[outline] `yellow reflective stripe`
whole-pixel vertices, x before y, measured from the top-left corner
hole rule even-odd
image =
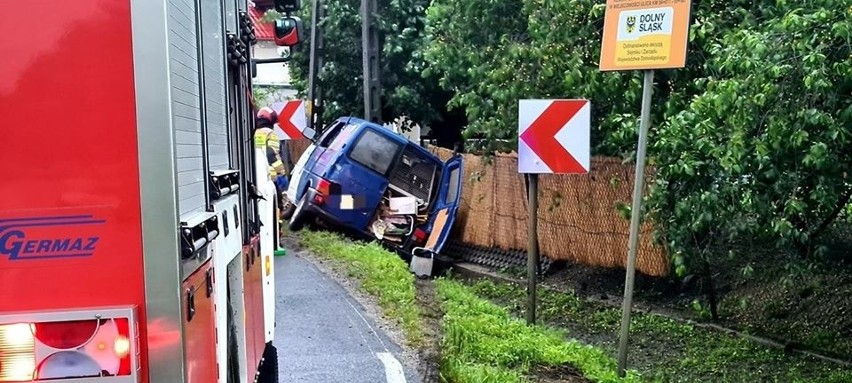
[[[254,140],[255,146],[259,148],[263,148],[270,145],[270,142],[275,142],[276,145],[278,145],[277,137],[273,129],[267,128],[260,128],[255,131],[254,136]]]
[[[282,161],[278,161],[274,162],[271,166],[273,170],[271,172],[274,176],[279,174],[284,175],[286,174],[286,169]]]
[[[267,142],[268,147],[270,147],[274,149],[277,154],[280,148],[280,143],[274,136],[273,139],[269,139]]]
[[[263,129],[259,129],[255,132],[254,137],[254,141],[255,147],[260,148],[264,147],[266,144],[267,139],[267,135],[260,131]]]

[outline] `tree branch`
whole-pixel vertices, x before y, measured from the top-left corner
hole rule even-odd
[[[822,234],[836,219],[852,199],[852,184],[849,184],[846,191],[841,196],[833,210],[829,213],[818,227],[809,234],[809,238],[811,242]]]

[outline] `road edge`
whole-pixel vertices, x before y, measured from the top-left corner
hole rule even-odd
[[[325,260],[300,246],[297,238],[288,238],[289,240],[285,242],[291,253],[287,255],[300,257],[308,261],[326,276],[334,281],[339,285],[357,302],[363,307],[367,318],[373,321],[378,328],[382,329],[394,344],[401,349],[400,363],[425,382],[425,377],[421,376],[421,367],[424,362],[419,356],[418,352],[409,345],[402,329],[399,325],[385,316],[376,299],[358,288],[358,283],[335,269]]]

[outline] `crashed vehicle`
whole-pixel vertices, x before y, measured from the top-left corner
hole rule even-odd
[[[334,227],[378,239],[391,247],[409,255],[425,252],[431,255],[438,254],[448,237],[456,216],[460,200],[463,157],[456,153],[446,162],[400,134],[386,127],[357,118],[346,117],[337,120],[325,127],[320,138],[315,140],[310,129],[304,133],[313,142],[294,166],[286,194],[287,206],[283,214],[291,231],[299,231],[307,223],[317,219]]]

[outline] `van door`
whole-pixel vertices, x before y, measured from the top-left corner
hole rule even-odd
[[[388,136],[389,131],[381,131],[367,125],[354,140],[346,151],[346,155],[340,159],[338,179],[346,183],[341,187],[345,194],[341,198],[350,201],[346,207],[341,206],[340,217],[342,221],[361,231],[367,231],[370,223],[389,184],[388,177],[400,155],[404,145]]]
[[[439,253],[447,240],[452,229],[456,216],[460,202],[463,164],[463,155],[457,154],[446,161],[443,167],[439,186],[439,190],[430,217],[430,222],[431,228],[428,240],[424,247],[435,253]]]

